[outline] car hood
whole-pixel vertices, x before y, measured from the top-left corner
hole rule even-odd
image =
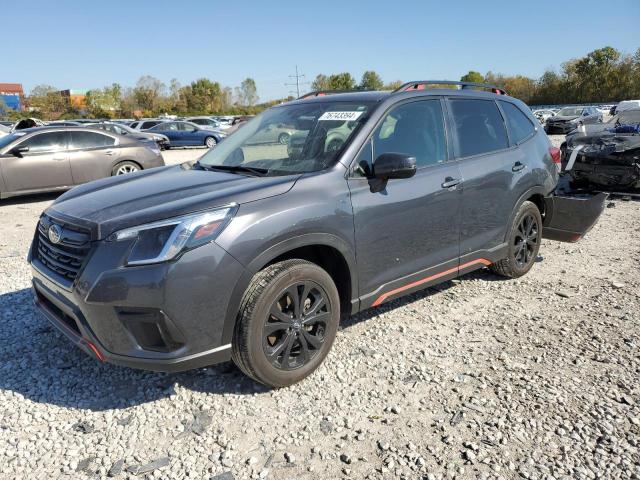
[[[556,115],[556,116],[551,117],[547,120],[550,122],[563,122],[573,120],[579,117],[577,116],[560,116]]]
[[[233,203],[241,204],[283,194],[290,190],[300,175],[271,177],[254,177],[236,174],[192,169],[188,163],[176,166],[157,168],[95,181],[76,187],[59,197],[45,213],[59,219],[91,230],[93,240],[101,239],[118,230],[125,228]]]

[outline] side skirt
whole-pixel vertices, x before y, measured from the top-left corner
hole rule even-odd
[[[504,243],[494,248],[470,253],[458,258],[398,279],[383,285],[374,291],[360,297],[360,310],[378,306],[386,302],[449,280],[487,266],[507,256],[508,245]]]

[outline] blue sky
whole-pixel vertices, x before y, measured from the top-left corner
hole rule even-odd
[[[358,79],[367,68],[377,70],[385,80],[457,79],[469,70],[538,76],[548,67],[556,68],[566,60],[607,45],[632,54],[640,45],[640,0],[625,0],[617,2],[545,0],[530,2],[511,0],[412,2],[325,0],[319,2],[236,0],[219,1],[163,0],[98,2],[94,1],[32,0],[3,7],[2,35],[4,46],[0,69],[0,82],[21,82],[27,91],[40,83],[62,88],[96,88],[115,82],[132,87],[140,76],[148,73],[167,83],[173,77],[184,83],[205,76],[233,88],[249,75],[256,80],[261,101],[286,96],[291,89],[285,85],[296,64],[310,81],[318,74],[348,71]]]

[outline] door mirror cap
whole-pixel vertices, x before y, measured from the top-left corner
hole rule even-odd
[[[19,146],[14,148],[9,152],[16,156],[21,157],[23,153],[25,153],[29,151],[29,147],[27,146]]]
[[[415,175],[417,169],[416,164],[416,157],[399,153],[384,153],[377,157],[373,165],[374,177],[382,180],[393,179],[402,179],[409,178]]]

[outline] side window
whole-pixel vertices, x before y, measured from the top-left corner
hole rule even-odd
[[[449,99],[453,115],[458,144],[458,156],[465,157],[500,150],[508,147],[508,141],[505,126],[501,115],[495,102],[491,100],[461,99]]]
[[[29,154],[37,153],[50,152],[65,150],[67,146],[67,136],[66,132],[51,132],[49,133],[44,133],[36,135],[26,140],[20,144],[20,147],[29,147]]]
[[[359,176],[368,177],[373,174],[373,163],[372,144],[372,140],[368,140],[362,149],[356,160],[355,165],[353,172],[355,176]]]
[[[185,122],[183,122],[179,124],[179,128],[180,130],[190,132],[195,131],[195,127]]]
[[[446,140],[442,108],[440,100],[434,99],[407,103],[393,109],[384,119],[373,135],[373,153],[374,159],[384,153],[400,153],[414,156],[418,168],[440,163],[446,161]]]
[[[506,116],[506,120],[512,139],[515,143],[519,143],[528,137],[534,132],[535,128],[533,124],[525,114],[515,105],[509,102],[500,101],[500,103]]]
[[[134,123],[130,124],[130,128],[135,129],[137,126],[139,122],[132,122]]]
[[[112,137],[93,132],[72,131],[71,136],[70,149],[84,149],[97,148],[115,145],[115,139]]]

